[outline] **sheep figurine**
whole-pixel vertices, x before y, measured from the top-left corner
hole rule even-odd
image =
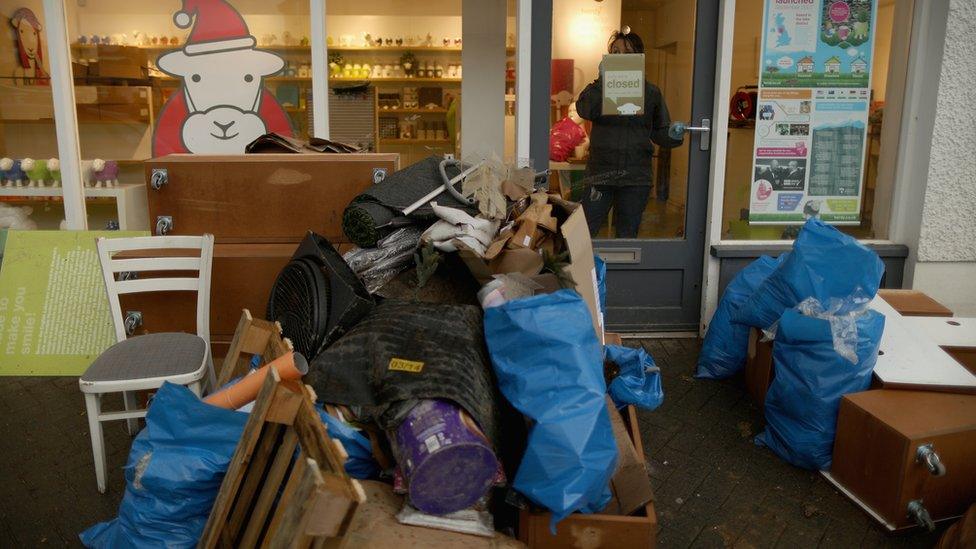
[[[5,182],[7,187],[16,186],[20,188],[27,177],[21,167],[21,161],[9,158],[2,158],[0,161],[0,179]]]
[[[104,160],[96,158],[92,163],[92,177],[95,182],[96,187],[108,186],[106,187],[116,186],[118,182],[119,167],[117,162],[113,160]]]
[[[0,229],[31,230],[37,230],[37,223],[29,217],[33,212],[33,208],[26,206],[18,207],[0,203]]]
[[[47,167],[47,162],[44,160],[35,160],[31,158],[24,158],[21,162],[21,167],[28,177],[28,186],[33,187],[37,186],[44,187],[44,182],[50,179],[50,173]]]
[[[58,158],[50,158],[47,162],[47,168],[50,174],[50,181],[52,182],[52,186],[57,187],[61,187],[61,176],[60,163]]]

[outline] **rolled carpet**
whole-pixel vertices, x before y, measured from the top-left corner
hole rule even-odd
[[[404,217],[402,211],[438,187],[443,187],[444,183],[439,171],[440,157],[432,156],[389,175],[382,181],[373,185],[350,202],[343,213],[343,231],[350,240],[361,247],[374,247],[378,240],[400,227],[411,224],[425,228],[438,219],[429,205],[425,204]],[[472,214],[477,214],[477,208],[461,202],[449,193],[445,192],[435,197],[439,205],[461,209]],[[459,173],[458,168],[448,167],[447,174],[452,177]]]

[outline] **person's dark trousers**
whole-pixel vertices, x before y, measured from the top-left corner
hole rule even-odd
[[[595,238],[606,218],[612,206],[614,210],[614,225],[616,238],[637,238],[638,233],[643,213],[650,195],[650,185],[639,186],[616,186],[612,187],[594,186],[589,187],[584,193],[582,204],[591,236]]]

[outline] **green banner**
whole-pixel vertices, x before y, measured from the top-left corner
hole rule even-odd
[[[116,237],[147,236],[148,232],[92,231],[9,231],[0,268],[0,376],[77,376],[84,372],[94,359],[116,341],[95,243],[97,237]]]

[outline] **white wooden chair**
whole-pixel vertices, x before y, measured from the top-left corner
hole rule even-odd
[[[205,384],[213,387],[215,379],[209,345],[209,313],[211,270],[214,237],[208,234],[201,236],[165,236],[122,238],[98,238],[97,246],[114,325],[117,343],[102,353],[79,379],[80,390],[85,394],[98,489],[103,494],[106,489],[106,462],[102,422],[126,419],[132,435],[138,426],[138,418],[145,416],[147,410],[138,408],[135,391],[157,389],[166,381],[187,386],[198,395],[202,394]],[[197,291],[196,318],[196,334],[178,333],[155,333],[128,338],[119,299],[119,295],[158,291]],[[107,393],[123,393],[125,411],[101,412],[102,395]],[[143,278],[115,277],[120,273],[163,273],[159,278]],[[138,258],[113,258],[114,253],[138,250]]]

